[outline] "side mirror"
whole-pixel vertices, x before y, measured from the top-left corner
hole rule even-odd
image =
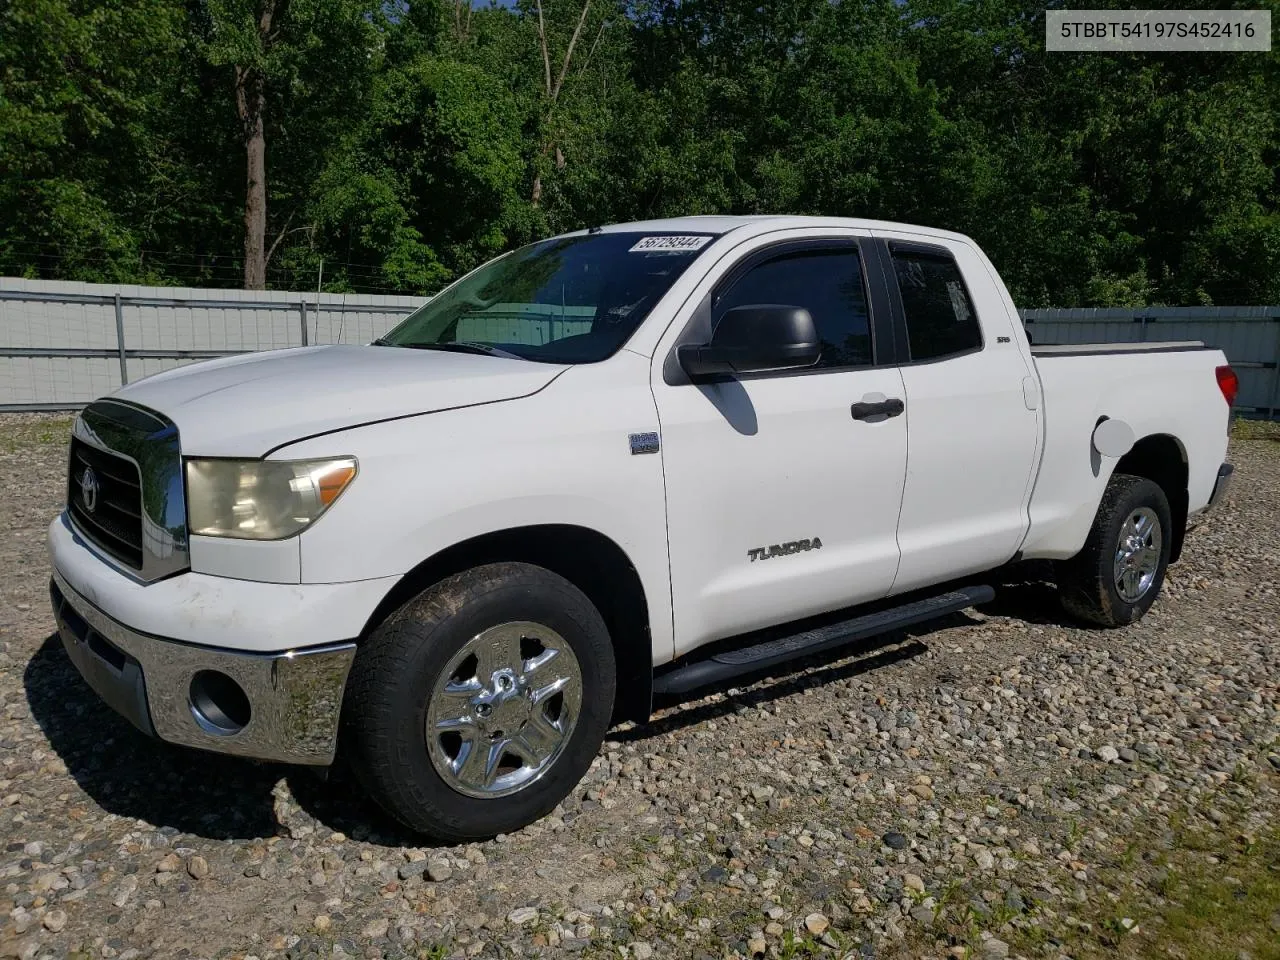
[[[721,319],[709,344],[685,344],[677,350],[678,362],[692,381],[709,377],[812,366],[820,358],[821,346],[812,317],[805,308],[771,304],[732,307]]]

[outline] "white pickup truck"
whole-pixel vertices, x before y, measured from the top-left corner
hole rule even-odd
[[[1212,505],[1228,483],[1227,429],[1236,381],[1222,354],[1197,343],[1032,348],[998,274],[974,242],[954,233],[884,222],[798,217],[696,217],[598,228],[545,240],[504,255],[457,281],[372,345],[290,349],[207,361],[149,377],[88,406],[73,425],[66,509],[49,527],[53,608],[67,652],[99,696],[144,731],[167,741],[254,758],[327,766],[341,752],[380,805],[412,829],[451,841],[509,832],[549,812],[582,778],[612,721],[648,718],[654,694],[677,694],[989,600],[983,574],[1017,559],[1055,559],[1065,610],[1098,626],[1123,626],[1145,614],[1179,552],[1188,520]]]

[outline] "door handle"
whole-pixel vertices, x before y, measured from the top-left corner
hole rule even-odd
[[[897,397],[876,402],[858,402],[851,405],[851,415],[855,420],[868,421],[878,417],[890,418],[901,415],[905,409],[905,402]]]

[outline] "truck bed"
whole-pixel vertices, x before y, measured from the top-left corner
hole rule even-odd
[[[1091,445],[1091,435],[1102,418],[1125,421],[1137,438],[1162,437],[1175,442],[1186,466],[1187,506],[1192,511],[1207,504],[1225,455],[1228,408],[1216,378],[1215,368],[1227,362],[1221,352],[1195,340],[1141,343],[1069,344],[1031,348],[1040,379],[1046,422],[1043,451],[1030,506],[1031,529],[1023,545],[1024,557],[1064,560],[1080,549],[1116,462],[1104,460]]]

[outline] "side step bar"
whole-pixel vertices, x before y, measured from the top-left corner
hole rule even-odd
[[[781,663],[957,612],[992,600],[996,594],[989,585],[965,587],[939,595],[751,646],[720,652],[709,658],[689,663],[654,678],[653,690],[655,694],[681,694],[715,682],[760,671]]]

